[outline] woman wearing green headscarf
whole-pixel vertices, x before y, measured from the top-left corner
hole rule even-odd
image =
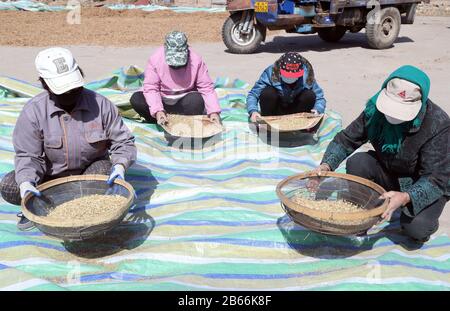
[[[429,99],[430,81],[427,75],[418,68],[411,66],[403,66],[392,73],[384,83],[381,90],[369,100],[363,112],[344,130],[337,134],[326,150],[320,166],[316,170],[317,172],[335,170],[345,159],[366,142],[370,142],[374,148],[374,151],[356,153],[347,160],[346,165],[347,173],[365,178],[376,182],[388,191],[381,197],[391,199],[388,207],[382,218],[388,222],[396,209],[403,208],[400,220],[403,232],[419,243],[425,243],[439,227],[438,219],[450,195],[450,146],[449,142],[450,122],[448,114]]]

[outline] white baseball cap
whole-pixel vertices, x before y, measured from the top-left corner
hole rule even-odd
[[[422,99],[421,88],[417,85],[404,79],[394,78],[389,81],[385,89],[382,90],[377,99],[376,106],[379,111],[386,115],[399,120],[406,121],[411,121],[417,116],[420,111],[422,104]]]
[[[84,85],[84,80],[78,67],[78,65],[73,57],[72,53],[67,49],[58,47],[54,47],[42,51],[38,54],[35,60],[35,65],[40,77],[42,77],[50,89],[53,93],[59,95]]]

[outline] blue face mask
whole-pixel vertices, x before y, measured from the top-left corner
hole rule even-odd
[[[282,76],[281,75],[281,79],[284,83],[289,84],[293,84],[297,82],[298,80],[298,78],[286,78]]]

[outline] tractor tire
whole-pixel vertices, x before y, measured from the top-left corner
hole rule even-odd
[[[381,9],[377,15],[375,10],[370,11],[367,15],[366,32],[367,39],[370,47],[377,49],[385,49],[390,48],[398,37],[400,31],[401,23],[401,17],[400,13],[398,9],[394,7],[386,7],[388,8]]]
[[[402,24],[413,24],[415,19],[416,12],[418,4],[416,3],[409,5],[407,10],[406,11],[406,15],[401,17]]]
[[[318,29],[318,34],[320,38],[324,41],[328,42],[332,42],[332,43],[340,41],[345,34],[347,30],[347,28],[342,26],[335,26],[337,27],[328,28],[324,28]]]
[[[264,38],[266,29],[261,25],[255,24],[250,34],[246,35],[241,34],[238,29],[241,18],[243,12],[235,13],[228,17],[223,26],[222,31],[222,38],[224,43],[230,52],[236,54],[250,54],[256,51],[260,45]]]

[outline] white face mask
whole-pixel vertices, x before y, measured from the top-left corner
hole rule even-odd
[[[396,125],[406,122],[402,120],[401,120],[385,115],[386,120],[391,124]]]

